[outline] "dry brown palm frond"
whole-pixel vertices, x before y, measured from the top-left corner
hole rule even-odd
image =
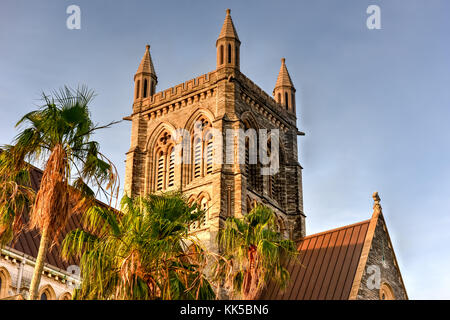
[[[16,182],[12,176],[18,174],[15,172],[11,172],[11,178],[2,179],[2,182],[0,186],[0,210],[2,210],[0,222],[0,244],[14,244],[25,225],[26,221],[26,217],[24,217],[24,213],[28,211],[29,205],[33,202],[35,194],[34,190],[28,186]]]
[[[53,148],[44,170],[39,190],[36,197],[31,213],[29,226],[31,229],[36,228],[42,231],[47,227],[49,231],[50,236],[54,243],[56,242],[59,234],[65,226],[70,214],[70,209],[68,171],[68,161],[66,153],[62,145],[58,144]]]

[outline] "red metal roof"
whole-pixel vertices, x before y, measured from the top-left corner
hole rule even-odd
[[[298,244],[299,255],[287,261],[287,266],[291,279],[287,288],[283,290],[276,284],[271,282],[263,291],[259,299],[276,300],[333,300],[348,299],[356,272],[369,225],[370,219],[356,224],[350,225],[305,237]]]

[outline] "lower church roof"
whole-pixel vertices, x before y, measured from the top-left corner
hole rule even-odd
[[[271,282],[261,294],[260,299],[269,300],[331,300],[348,299],[350,294],[369,226],[370,220],[366,220],[358,223],[304,237],[298,244],[299,255],[288,260],[287,266],[291,279],[287,288],[283,290],[275,283]]]

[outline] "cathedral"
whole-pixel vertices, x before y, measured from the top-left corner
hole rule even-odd
[[[191,202],[197,202],[207,213],[203,220],[190,227],[190,231],[198,236],[210,250],[216,249],[216,235],[227,217],[243,217],[257,204],[265,204],[276,213],[280,234],[297,242],[299,263],[286,261],[291,280],[286,290],[281,290],[276,283],[269,283],[260,295],[259,299],[308,300],[352,300],[367,299],[376,300],[409,299],[383,215],[378,192],[373,194],[374,205],[371,218],[360,222],[315,234],[307,235],[303,208],[302,167],[298,160],[297,138],[304,135],[297,127],[295,88],[283,57],[272,95],[266,93],[240,71],[240,40],[228,9],[224,22],[216,42],[216,69],[212,71],[163,91],[157,91],[158,79],[148,45],[134,77],[134,94],[131,114],[124,119],[131,121],[131,146],[126,155],[125,192],[131,196],[170,191],[181,190]],[[16,243],[1,249],[0,262],[0,298],[18,299],[27,293],[39,243],[39,235],[25,230]],[[48,254],[39,292],[40,299],[70,299],[72,290],[78,282],[76,261],[65,262],[60,259],[59,247],[55,246]],[[80,215],[71,216],[64,234],[80,225]],[[35,167],[32,174],[34,189],[38,188],[43,173]],[[265,131],[270,132],[270,137],[259,134]]]
[[[134,98],[131,116],[124,118],[132,122],[131,145],[126,158],[125,192],[134,195],[174,190],[181,190],[191,201],[195,201],[205,209],[207,214],[205,219],[190,228],[210,249],[214,249],[216,235],[224,220],[229,216],[241,217],[250,211],[255,204],[265,204],[277,214],[279,231],[286,237],[297,242],[300,255],[300,264],[289,261],[287,266],[292,277],[288,289],[282,290],[271,282],[261,294],[260,299],[320,299],[324,300],[343,299],[408,299],[404,284],[383,216],[378,193],[373,194],[374,206],[371,218],[358,223],[311,235],[306,234],[302,189],[302,167],[298,160],[297,137],[305,135],[297,127],[295,88],[288,71],[285,59],[281,58],[281,65],[272,95],[266,93],[240,71],[240,41],[228,8],[224,22],[216,42],[216,69],[208,73],[157,93],[156,88],[158,81],[148,45],[134,77]],[[252,145],[251,129],[258,131],[264,129],[278,132],[278,170],[273,174],[260,174],[266,164],[251,160],[249,156]],[[215,144],[213,139],[221,139],[220,134],[212,135],[212,131],[224,133],[230,130],[245,132],[232,140],[227,138],[225,144]],[[242,161],[220,161],[230,153],[237,154]],[[260,140],[258,134],[256,148],[264,144],[275,144],[272,140]],[[186,135],[176,134],[181,128]]]

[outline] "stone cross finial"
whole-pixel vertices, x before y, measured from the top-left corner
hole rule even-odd
[[[374,213],[380,213],[382,212],[382,208],[380,204],[381,199],[380,198],[378,192],[374,192],[372,196],[374,201],[373,210],[374,208]]]

